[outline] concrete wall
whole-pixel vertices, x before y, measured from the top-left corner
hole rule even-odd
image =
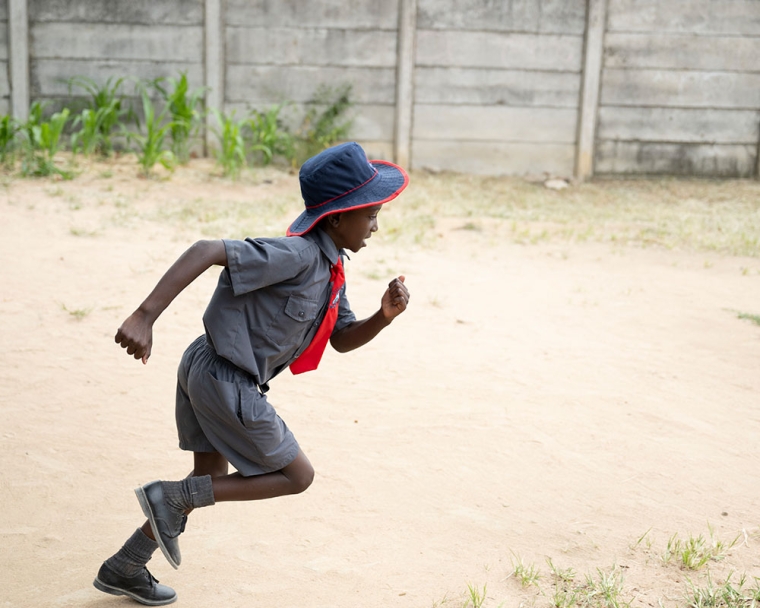
[[[290,100],[295,121],[320,84],[351,83],[356,103],[353,137],[363,143],[372,156],[401,159],[412,168],[446,169],[485,174],[536,174],[569,175],[655,173],[727,176],[757,175],[760,127],[760,0],[386,0],[128,0],[0,0],[0,87],[0,111],[23,117],[30,100],[70,103],[66,79],[83,75],[104,84],[108,77],[157,78],[187,72],[192,87],[209,86],[208,105],[237,113]]]
[[[760,3],[756,0],[673,0],[666,2],[655,0],[609,0],[607,29],[605,41],[595,169],[596,173],[661,173],[691,175],[750,176],[756,173],[760,122]]]
[[[300,0],[227,0],[223,26],[226,62],[225,110],[265,107],[288,100],[300,104],[309,103],[320,84],[351,84],[356,107],[353,137],[363,142],[369,154],[392,158],[395,92],[398,7],[397,1],[355,0],[350,3],[341,0],[321,0],[317,3]]]
[[[480,173],[549,173],[569,175],[573,172],[586,0],[539,2],[535,0],[506,0],[502,2],[473,2],[465,0],[418,0],[412,152],[412,166]]]
[[[126,2],[111,0],[27,0],[29,24],[29,63],[30,95],[33,100],[59,100],[68,96],[67,79],[76,76],[83,76],[104,84],[108,78],[152,79],[164,76],[177,77],[181,71],[187,72],[189,80],[199,86],[203,83],[204,0],[130,0]],[[131,80],[125,82],[123,91],[131,94],[135,90]],[[80,89],[73,89],[75,95],[87,95]]]

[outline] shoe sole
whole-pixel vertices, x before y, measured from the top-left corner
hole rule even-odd
[[[164,543],[158,530],[156,520],[147,497],[142,487],[139,487],[134,490],[144,515],[147,517],[154,535],[155,539],[167,561],[171,564],[174,569],[178,569],[180,564],[173,559]]]
[[[160,601],[153,601],[147,600],[127,591],[105,584],[96,577],[93,582],[93,586],[102,592],[116,596],[127,596],[141,604],[153,606],[167,605],[176,601],[177,597],[176,593],[171,599]]]

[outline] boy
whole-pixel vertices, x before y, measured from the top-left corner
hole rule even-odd
[[[154,579],[145,566],[157,547],[176,569],[181,560],[178,542],[190,510],[223,501],[256,500],[303,492],[312,483],[314,470],[289,429],[267,400],[268,382],[288,366],[294,374],[316,369],[328,340],[337,351],[346,352],[366,344],[406,309],[410,297],[402,276],[392,280],[382,297],[379,311],[358,322],[346,300],[342,260],[344,249],[357,253],[378,228],[377,216],[382,204],[398,196],[409,182],[404,169],[386,161],[369,161],[361,147],[352,141],[326,150],[304,163],[298,175],[306,210],[290,225],[285,238],[200,241],[191,246],[170,268],[138,309],[123,322],[114,339],[131,355],[147,364],[152,345],[152,326],[160,314],[182,290],[213,264],[225,267],[203,318],[206,333],[194,341],[183,355],[178,372],[176,416],[180,448],[194,452],[194,469],[190,476],[178,482],[154,481],[134,490],[148,521],[129,538],[122,548],[102,564],[93,585],[100,590],[115,595],[126,595],[145,605],[165,605],[177,600],[175,591]],[[228,474],[230,462],[238,472]]]

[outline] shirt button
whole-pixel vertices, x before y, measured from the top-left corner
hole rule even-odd
[[[299,314],[299,317],[304,317],[304,314],[306,314],[302,311],[301,311],[297,314]]]

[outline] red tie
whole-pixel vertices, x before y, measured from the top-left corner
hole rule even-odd
[[[317,369],[331,334],[337,320],[340,297],[339,292],[345,281],[345,276],[340,256],[337,263],[331,266],[331,273],[330,280],[332,284],[332,288],[327,311],[323,320],[311,342],[298,358],[290,364],[290,368],[293,374],[298,374]]]

